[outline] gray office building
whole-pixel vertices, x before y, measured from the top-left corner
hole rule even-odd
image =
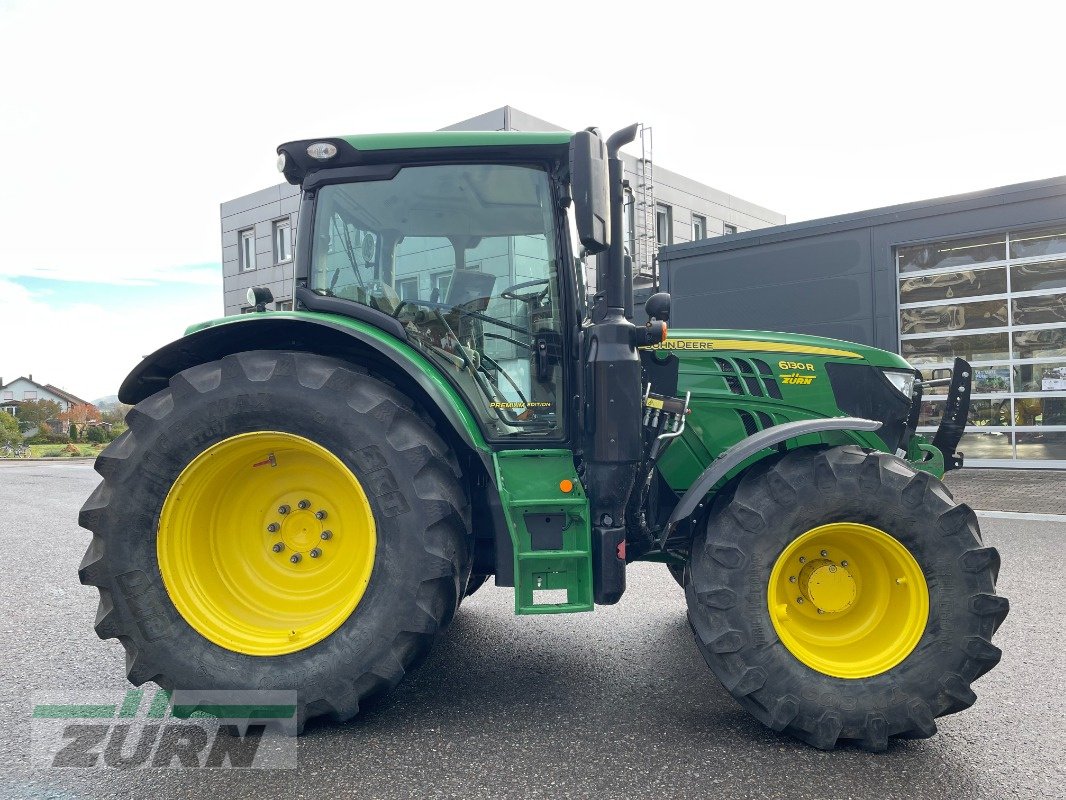
[[[652,136],[650,128],[642,128],[640,139],[633,146],[638,155],[623,153],[625,171],[632,190],[625,221],[627,247],[634,258],[636,286],[651,284],[658,247],[753,230],[785,222],[785,216],[659,167],[652,158]],[[272,292],[277,310],[292,308],[292,257],[298,220],[299,188],[283,183],[220,204],[225,314],[230,315],[251,311],[245,296],[251,286],[267,286]],[[565,129],[511,107],[506,106],[446,127],[442,130],[484,130],[559,131]],[[428,267],[415,292],[433,286],[447,278]]]
[[[1066,468],[1066,176],[977,192],[780,226],[664,248],[659,254],[663,288],[673,294],[671,327],[709,327],[778,330],[840,338],[899,352],[928,377],[940,377],[957,356],[969,360],[975,369],[969,422],[960,447],[969,465]],[[918,430],[934,431],[944,412],[943,386],[926,391]]]

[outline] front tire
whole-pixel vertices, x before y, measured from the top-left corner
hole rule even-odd
[[[237,354],[178,373],[166,388],[137,405],[128,415],[129,429],[99,456],[95,469],[105,478],[80,511],[79,523],[95,534],[78,573],[83,583],[100,588],[96,630],[101,638],[118,638],[126,649],[127,676],[136,686],[152,679],[165,689],[296,689],[298,724],[321,715],[341,722],[357,713],[362,700],[394,686],[421,660],[454,613],[471,571],[469,506],[455,457],[409,400],[391,386],[352,365],[313,354],[257,351]]]
[[[832,749],[840,740],[852,740],[873,751],[885,750],[891,736],[923,738],[936,733],[935,718],[967,708],[977,699],[969,685],[997,664],[1002,653],[990,640],[1008,612],[1008,601],[994,593],[1000,560],[996,549],[982,546],[976,518],[969,506],[956,504],[942,483],[893,456],[852,447],[800,450],[762,462],[741,478],[732,495],[717,499],[703,532],[694,539],[686,595],[695,639],[708,665],[739,703],[769,728],[791,734],[820,749]]]

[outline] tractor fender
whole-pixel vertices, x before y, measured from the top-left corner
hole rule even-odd
[[[437,420],[448,425],[454,433],[479,459],[491,477],[491,452],[464,400],[430,362],[399,339],[347,320],[317,315],[270,312],[245,315],[200,329],[168,344],[143,359],[123,381],[118,394],[120,401],[132,405],[167,387],[170,379],[182,370],[241,352],[255,350],[283,350],[315,353],[362,365],[396,380],[402,388],[409,389]]]
[[[682,520],[692,515],[699,504],[711,489],[734,468],[761,450],[803,435],[831,431],[849,430],[871,432],[881,428],[882,422],[861,418],[839,417],[796,421],[780,424],[764,429],[742,440],[720,454],[701,474],[680,499],[666,524],[667,532]]]

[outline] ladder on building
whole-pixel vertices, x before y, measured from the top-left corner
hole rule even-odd
[[[641,153],[637,164],[636,189],[634,193],[633,234],[635,251],[632,255],[634,280],[653,278],[654,261],[657,257],[658,243],[656,232],[656,206],[654,190],[654,176],[652,154],[653,135],[651,127],[642,123],[639,130]]]

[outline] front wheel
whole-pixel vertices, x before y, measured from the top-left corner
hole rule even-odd
[[[923,738],[936,733],[935,718],[967,708],[977,699],[969,685],[997,664],[1002,653],[989,641],[1009,611],[1007,599],[994,594],[1000,556],[994,548],[982,546],[977,521],[970,507],[956,504],[942,483],[893,456],[852,447],[798,450],[755,466],[736,486],[732,496],[718,499],[703,531],[693,542],[686,592],[690,619],[700,651],[715,674],[742,706],[770,728],[787,732],[816,747],[830,750],[841,740],[853,740],[869,750],[884,750],[891,736]]]
[[[396,684],[423,656],[455,611],[470,570],[469,507],[455,458],[410,401],[392,387],[356,367],[313,354],[261,351],[240,353],[180,372],[164,389],[136,406],[128,415],[129,429],[101,454],[95,467],[105,479],[82,508],[79,522],[95,534],[79,572],[82,582],[100,588],[96,632],[103,638],[119,638],[127,652],[127,676],[136,685],[152,679],[165,689],[291,689],[297,691],[298,723],[320,715],[341,721],[356,713],[362,700]]]

